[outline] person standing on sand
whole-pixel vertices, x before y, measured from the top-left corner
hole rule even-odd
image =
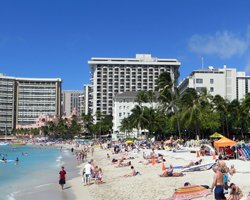
[[[64,189],[64,185],[66,182],[66,171],[65,171],[63,166],[62,165],[61,170],[59,173],[59,183],[61,186],[62,191]]]
[[[85,182],[85,185],[90,185],[91,174],[91,170],[92,166],[90,163],[92,162],[87,162],[87,163],[84,168],[85,172],[85,180],[84,178]]]
[[[214,198],[217,200],[222,200],[226,199],[224,195],[224,184],[223,175],[220,168],[218,166],[214,166],[216,167],[213,167],[213,170],[215,174],[214,174],[212,186],[211,185],[211,190],[212,192],[214,188]]]

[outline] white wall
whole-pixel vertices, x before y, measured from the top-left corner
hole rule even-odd
[[[114,101],[113,116],[113,133],[119,132],[119,134],[125,134],[120,131],[121,121],[125,118],[132,114],[131,110],[138,104],[135,100],[135,98],[134,98],[130,97],[132,98],[127,98],[116,100]],[[158,104],[154,102],[155,103],[142,103],[142,106],[151,107],[156,108]],[[132,135],[133,133],[133,136],[137,137],[137,131],[138,130],[134,129]]]

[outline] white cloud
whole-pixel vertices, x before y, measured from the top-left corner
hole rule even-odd
[[[245,37],[238,37],[234,34],[232,32],[226,31],[219,31],[212,35],[200,35],[196,34],[191,37],[188,42],[188,46],[190,50],[201,55],[217,55],[222,58],[224,59],[229,58],[236,55],[241,55],[245,53],[248,49],[250,45],[249,41],[250,31],[247,31]]]

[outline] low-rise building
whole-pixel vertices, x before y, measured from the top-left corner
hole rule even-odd
[[[137,98],[137,96],[139,92],[132,91],[128,91],[120,94],[117,94],[114,98],[113,117],[113,131],[112,138],[116,138],[133,137],[137,137],[138,131],[137,129],[134,129],[130,132],[125,133],[120,130],[121,125],[121,121],[125,118],[130,116],[132,114],[131,110],[137,105],[138,105]],[[153,103],[142,103],[141,106],[151,107],[155,108],[158,104],[155,102],[151,102]]]

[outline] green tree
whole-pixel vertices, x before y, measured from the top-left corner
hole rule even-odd
[[[121,126],[119,127],[120,131],[125,133],[125,134],[127,138],[127,133],[132,131],[133,129],[132,121],[130,115],[129,117],[123,118],[121,122]]]
[[[179,76],[179,73],[176,74],[178,75],[174,78],[172,78],[169,72],[163,72],[159,77],[157,80],[157,88],[159,92],[159,100],[161,104],[161,110],[162,110],[167,114],[172,115],[173,114],[176,119],[177,124],[177,128],[180,139],[181,137],[181,129],[180,125],[179,108],[178,104],[179,102],[180,94],[179,96],[179,91],[177,87],[177,80]]]
[[[81,117],[83,122],[84,131],[88,133],[92,133],[93,131],[94,120],[93,116],[89,113],[87,115],[83,114],[82,115]]]
[[[145,127],[148,122],[147,118],[145,116],[144,112],[145,108],[143,106],[137,105],[130,111],[132,112],[131,117],[133,127],[136,127],[138,131],[138,135],[141,135],[141,130],[145,128]]]
[[[139,91],[136,98],[136,103],[137,101],[140,106],[142,103],[146,103],[150,100],[149,99],[147,91]]]
[[[221,122],[222,130],[222,131],[224,135],[226,134],[229,138],[229,126],[228,122],[229,116],[229,102],[219,95],[215,95],[213,99],[213,101],[214,109],[219,113]]]

